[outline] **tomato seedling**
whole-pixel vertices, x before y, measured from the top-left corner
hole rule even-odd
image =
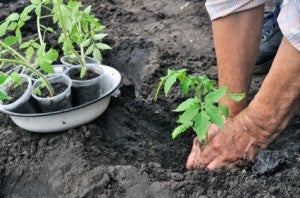
[[[63,43],[63,47],[64,55],[76,57],[76,58],[82,67],[80,75],[82,79],[86,74],[87,68],[86,70],[85,56],[91,55],[101,63],[102,59],[101,50],[111,49],[111,47],[101,42],[103,38],[104,38],[108,35],[100,32],[106,27],[101,25],[99,21],[96,17],[91,14],[91,6],[89,6],[82,11],[82,3],[74,0],[67,1],[69,2],[65,5],[62,0],[53,0],[53,19],[54,23],[58,23],[59,27],[62,29],[62,33],[59,38],[59,43]]]
[[[242,93],[227,93],[227,87],[225,86],[217,88],[215,81],[211,80],[205,75],[196,77],[196,76],[187,75],[186,69],[178,70],[171,70],[169,69],[166,77],[162,77],[155,95],[155,101],[157,101],[158,94],[164,85],[164,92],[166,97],[174,84],[178,81],[180,82],[182,93],[186,96],[191,92],[194,96],[187,99],[178,106],[174,111],[182,113],[177,121],[180,126],[176,127],[172,133],[172,138],[175,139],[179,135],[187,130],[187,129],[192,128],[197,135],[199,142],[202,142],[205,138],[205,144],[208,145],[208,128],[212,123],[216,124],[220,128],[224,128],[224,119],[229,117],[229,108],[223,105],[218,105],[219,100],[224,97],[228,97],[234,101],[241,101],[246,95]]]

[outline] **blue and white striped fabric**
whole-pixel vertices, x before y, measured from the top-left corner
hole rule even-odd
[[[278,18],[278,22],[281,30],[283,34],[296,49],[300,52],[300,0],[283,0],[281,11]],[[266,0],[206,0],[206,4],[205,4],[211,19],[212,20],[229,15],[235,13],[250,9],[258,6],[264,4]]]

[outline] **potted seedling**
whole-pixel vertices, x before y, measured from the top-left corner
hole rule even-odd
[[[37,99],[40,106],[43,111],[52,111],[61,110],[60,102],[66,104],[63,108],[71,107],[70,96],[70,83],[66,81],[53,81],[53,77],[51,75],[47,76],[44,74],[53,74],[54,70],[53,71],[52,63],[57,60],[58,56],[57,51],[51,48],[48,50],[45,41],[45,35],[50,29],[40,24],[40,21],[43,16],[41,16],[41,9],[50,2],[47,0],[31,0],[32,4],[25,8],[21,14],[14,13],[7,17],[4,22],[0,26],[0,38],[6,36],[5,39],[0,39],[0,64],[3,65],[8,63],[18,67],[20,65],[26,68],[27,72],[32,73],[39,77],[39,81],[36,82],[34,86],[34,93],[31,94]],[[36,21],[38,33],[38,38],[36,39],[23,42],[22,33],[22,28],[29,19],[31,18],[29,14],[34,11],[36,13],[37,19]],[[15,72],[8,78],[13,80],[17,86],[11,86],[16,89],[26,81],[28,86],[32,86],[30,81],[22,75],[17,79],[23,79],[22,83],[16,83],[16,76],[19,75]],[[12,98],[5,94],[9,88],[5,81],[1,84],[3,85],[2,98],[3,100],[7,100],[7,98]],[[54,89],[53,84],[60,83],[65,90],[63,92],[59,90]],[[19,102],[20,106],[15,108],[21,107],[29,98],[22,95],[19,99],[24,99],[24,101]],[[2,75],[2,78],[7,80],[8,76]],[[7,106],[3,106],[3,109],[10,110]],[[63,76],[64,80],[69,78],[67,76]],[[65,94],[62,98],[61,96],[61,92]],[[44,103],[45,97],[48,103]],[[51,108],[49,108],[49,104],[51,104]],[[42,97],[37,97],[38,94]],[[46,89],[47,94],[44,93]],[[32,89],[29,88],[25,90]]]
[[[229,114],[229,110],[226,106],[222,105],[218,105],[219,100],[224,97],[228,97],[234,101],[238,101],[242,100],[246,95],[242,93],[227,93],[227,86],[216,88],[216,83],[205,76],[196,76],[188,75],[186,69],[181,70],[168,70],[168,76],[162,77],[155,95],[155,100],[156,102],[159,93],[163,86],[166,97],[172,87],[178,80],[181,86],[182,92],[186,97],[189,93],[193,95],[192,97],[187,99],[178,106],[174,111],[181,113],[177,122],[179,126],[175,128],[171,135],[174,140],[176,137],[190,128],[197,134],[198,140],[206,145],[208,144],[208,128],[212,123],[216,124],[220,128],[224,128],[224,119],[228,118]]]
[[[101,50],[108,49],[112,49],[107,45],[100,42],[107,35],[100,32],[105,28],[105,27],[100,24],[98,19],[91,15],[91,5],[83,10],[80,2],[76,1],[69,1],[68,4],[64,4],[62,0],[53,0],[53,15],[54,23],[58,23],[58,24],[62,31],[59,42],[63,44],[63,51],[66,56],[61,59],[63,63],[71,66],[66,73],[72,80],[72,89],[73,101],[75,105],[81,105],[87,103],[100,97],[100,82],[103,71],[99,63],[102,59]],[[86,56],[92,54],[94,59]]]

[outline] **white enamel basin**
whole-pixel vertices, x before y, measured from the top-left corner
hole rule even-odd
[[[102,94],[99,98],[86,104],[75,107],[61,111],[47,113],[31,114],[21,114],[9,112],[2,109],[0,109],[1,112],[9,115],[16,125],[28,131],[42,133],[58,132],[63,131],[83,125],[88,123],[92,121],[101,115],[107,108],[109,104],[111,96],[118,88],[121,82],[121,76],[119,72],[115,69],[111,67],[107,66],[101,65],[104,71],[102,78],[101,87]]]

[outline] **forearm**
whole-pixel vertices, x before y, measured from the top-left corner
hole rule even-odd
[[[295,49],[286,39],[283,39],[277,55],[273,63],[272,67],[261,88],[247,109],[247,113],[250,119],[254,121],[257,126],[261,127],[268,134],[261,134],[267,137],[276,137],[287,125],[294,111],[298,108],[300,100],[300,52]]]
[[[252,71],[254,66],[258,49],[260,39],[264,8],[263,5],[243,12],[233,14],[225,17],[214,20],[212,23],[218,67],[218,78],[219,86],[227,86],[229,91],[244,93],[248,93],[251,82]],[[221,103],[229,107],[231,116],[232,118],[247,106],[247,97],[244,100],[238,103],[232,101],[228,99],[222,100]]]

